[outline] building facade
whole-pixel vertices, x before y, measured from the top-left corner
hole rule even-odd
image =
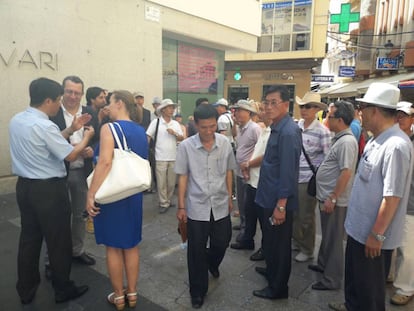
[[[284,0],[274,1],[262,0],[261,36],[258,40],[257,53],[234,53],[230,51],[226,52],[224,94],[232,103],[241,98],[248,98],[260,101],[266,89],[270,86],[276,84],[283,84],[288,86],[291,96],[290,111],[295,117],[299,117],[299,112],[294,103],[294,97],[297,95],[301,97],[310,90],[311,74],[315,67],[320,66],[325,54],[325,49],[329,2],[328,0],[315,1],[309,0]]]
[[[28,88],[30,81],[41,76],[60,81],[67,75],[77,75],[83,79],[86,87],[99,86],[109,90],[120,89],[145,92],[145,105],[151,108],[151,101],[154,96],[164,97],[168,96],[181,104],[181,110],[193,111],[195,98],[203,96],[215,101],[224,94],[224,53],[229,50],[243,52],[256,50],[260,28],[261,6],[257,0],[245,0],[242,7],[238,0],[218,1],[155,0],[151,1],[139,0],[105,0],[95,1],[65,0],[59,1],[45,0],[40,3],[29,0],[2,0],[0,4],[0,86],[2,112],[0,116],[0,148],[3,152],[0,158],[0,193],[15,191],[9,156],[8,123],[12,116],[28,106]],[[229,13],[237,8],[238,19],[229,18]],[[191,84],[196,79],[199,84]]]
[[[355,0],[351,1],[336,1],[336,10],[339,10],[338,4],[349,3],[352,7],[352,11],[360,13],[360,21],[352,25],[349,32],[340,33],[337,25],[330,24],[328,33],[329,39],[329,48],[326,61],[329,72],[337,77],[336,85],[321,91],[322,95],[331,99],[362,96],[372,82],[379,81],[391,83],[400,87],[403,100],[414,102],[414,2],[409,0]],[[354,66],[353,74],[345,78],[340,78],[341,68],[349,66]]]

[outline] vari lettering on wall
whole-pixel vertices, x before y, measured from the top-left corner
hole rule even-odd
[[[35,69],[42,69],[46,68],[54,71],[58,71],[58,54],[45,51],[38,51],[34,52],[27,49],[22,52],[15,48],[10,52],[6,52],[0,49],[0,67],[12,68],[17,66],[18,68],[31,67]]]

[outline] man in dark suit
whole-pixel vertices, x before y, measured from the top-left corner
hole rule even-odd
[[[93,170],[92,159],[94,151],[92,146],[97,142],[95,137],[89,143],[89,145],[84,149],[76,160],[70,163],[65,163],[68,171],[67,179],[70,196],[72,216],[72,253],[73,259],[83,264],[90,265],[95,264],[95,259],[85,252],[84,246],[85,230],[85,223],[83,214],[85,207],[87,188],[86,178]],[[81,116],[83,114],[88,113],[93,117],[88,125],[93,127],[95,131],[98,131],[98,122],[97,115],[91,107],[85,106],[81,106],[80,102],[84,91],[84,85],[82,80],[76,76],[69,76],[64,79],[62,84],[64,91],[60,108],[56,116],[49,118],[62,130],[72,123],[74,118]],[[68,140],[72,145],[76,145],[82,140],[84,133],[84,129],[82,128],[71,134]]]
[[[148,109],[144,108],[144,94],[141,92],[136,92],[132,95],[134,95],[135,102],[139,108],[140,106],[143,112],[142,117],[143,115],[142,120],[140,124],[146,131],[151,121],[151,113]]]

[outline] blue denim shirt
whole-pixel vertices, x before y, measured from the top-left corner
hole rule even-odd
[[[286,210],[294,210],[298,208],[298,188],[299,166],[299,160],[301,152],[302,140],[302,134],[300,129],[288,114],[279,122],[271,125],[271,133],[267,145],[260,171],[260,176],[255,200],[257,204],[264,208],[275,208],[279,198],[287,198]]]

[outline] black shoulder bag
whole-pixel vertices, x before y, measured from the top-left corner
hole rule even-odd
[[[316,195],[316,177],[317,169],[312,163],[308,155],[305,150],[303,144],[302,146],[302,150],[310,168],[312,170],[313,174],[311,178],[308,183],[307,192],[310,196],[315,197]]]

